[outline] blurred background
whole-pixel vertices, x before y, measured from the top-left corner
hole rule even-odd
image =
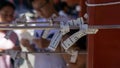
[[[73,0],[75,1],[71,0],[53,0],[54,6],[58,13],[59,12],[61,14],[67,15],[72,17],[75,18],[79,17],[80,14],[79,13],[81,9],[80,5],[79,7],[79,2],[76,2],[79,0]],[[34,11],[31,4],[30,0],[7,0],[10,1],[15,4],[15,5],[17,9],[16,10],[16,14],[17,16],[21,14],[21,13],[30,12],[32,13]]]
[[[66,15],[72,18],[76,18],[75,19],[82,16],[83,17],[84,17],[86,12],[86,8],[84,7],[86,7],[83,2],[85,1],[81,0],[53,0],[53,5],[57,12],[61,15]],[[16,18],[25,13],[27,13],[34,14],[35,10],[32,8],[32,4],[31,4],[30,0],[7,0],[15,4],[16,8]],[[79,55],[79,57],[77,63],[78,64],[72,64],[71,68],[86,68],[86,55]],[[77,46],[79,46],[81,50],[86,51],[86,36],[85,36],[76,43],[80,44]],[[33,66],[34,64],[34,56],[32,55],[30,55],[29,58],[32,64]],[[26,60],[23,65],[22,64],[21,68],[27,68],[28,66],[27,67],[26,63],[27,65]],[[22,51],[27,51],[26,48],[22,47]],[[69,55],[66,55],[65,57],[67,60],[69,56],[70,57]],[[72,31],[73,33],[77,31]],[[69,60],[66,61],[69,62]]]

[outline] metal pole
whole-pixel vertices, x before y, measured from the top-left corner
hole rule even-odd
[[[24,54],[22,53],[29,54],[37,54],[35,53],[44,54],[69,54],[66,52],[20,52],[20,54]],[[87,52],[83,51],[84,52],[79,52],[79,54],[87,54]],[[0,52],[0,54],[7,54],[4,52]]]
[[[61,29],[60,26],[61,25],[56,25],[52,26],[0,26],[0,30],[16,30],[20,29],[18,30],[23,29],[36,29],[43,30],[48,28],[49,29]],[[88,29],[120,29],[120,25],[90,25],[89,24]],[[71,26],[68,28],[73,29],[79,29],[79,26]]]
[[[47,27],[49,29],[56,29],[60,30],[61,29],[60,26],[0,26],[0,30],[14,30],[27,29],[34,29],[45,30],[46,29],[47,31]],[[75,27],[77,26],[71,26],[70,29],[79,29],[79,26]]]

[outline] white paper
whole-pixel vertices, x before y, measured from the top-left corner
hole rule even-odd
[[[72,53],[70,61],[72,63],[76,63],[78,55],[78,51],[72,51]]]
[[[51,51],[55,51],[62,37],[62,34],[59,30],[58,32],[56,32],[51,41],[49,47],[48,45],[48,49],[53,50]]]
[[[65,22],[61,22],[60,24],[62,35],[64,35],[70,31],[69,25],[64,23]]]
[[[47,38],[50,31],[50,29],[46,29],[48,30],[44,30],[44,32],[42,36],[42,38],[46,39]]]
[[[62,43],[63,48],[66,50],[69,48],[77,41],[82,37],[86,35],[85,31],[84,30],[80,30],[82,31],[79,31],[75,33],[68,38],[63,42]]]

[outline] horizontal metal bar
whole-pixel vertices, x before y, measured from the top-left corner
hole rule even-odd
[[[92,28],[99,29],[120,29],[120,25],[89,25],[88,28]]]
[[[0,30],[14,30],[27,29],[35,29],[44,30],[47,29],[45,30],[50,29],[55,29],[60,30],[61,29],[60,26],[0,26]],[[71,26],[70,29],[79,29],[79,27],[73,26]]]
[[[0,30],[14,30],[27,29],[39,29],[43,30],[47,28],[52,29],[59,29],[59,27],[55,26],[14,26],[6,27],[2,26],[1,28],[0,26]]]
[[[69,54],[65,52],[20,52],[22,55],[22,53],[31,54]],[[84,52],[80,52],[77,54],[89,54],[87,52],[83,51]],[[0,52],[0,54],[6,54],[8,53]]]
[[[84,3],[89,7],[91,7],[102,6],[115,5],[119,5],[120,4],[120,0],[119,2],[113,2],[103,3],[95,4],[91,4],[87,2]]]
[[[61,30],[60,25],[56,25],[58,24],[51,26],[0,26],[0,30],[14,30],[27,29],[36,29],[43,30],[48,28],[49,29],[55,29],[60,30],[60,28]],[[120,29],[120,25],[88,25],[90,26],[86,27],[87,30],[87,28],[90,29]],[[78,26],[71,26],[68,28],[73,29],[80,29],[80,27]],[[86,23],[85,25],[87,25]],[[84,25],[83,26],[84,28]]]
[[[27,25],[32,24],[50,24],[50,22],[18,22],[16,23],[0,23],[0,25],[20,25],[29,24]],[[57,21],[56,23],[58,23]]]

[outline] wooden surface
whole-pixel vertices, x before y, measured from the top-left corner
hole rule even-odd
[[[93,35],[89,35],[88,38],[88,61],[87,65],[88,64],[87,68],[120,68],[120,53],[119,55],[120,49],[120,29],[105,29],[107,30],[102,29],[104,30],[99,30],[99,32],[97,34]],[[120,24],[120,4],[116,5],[105,6],[99,7],[88,7],[87,10],[89,17],[88,21],[89,25],[116,25]],[[89,4],[90,3],[95,3],[93,4],[100,3],[104,3],[116,1],[120,1],[120,0],[87,0]]]

